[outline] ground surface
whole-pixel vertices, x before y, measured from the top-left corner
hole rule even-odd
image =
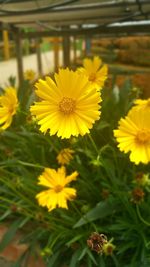
[[[0,267],[11,267],[11,263],[7,261],[3,258],[0,258]]]
[[[17,62],[15,58],[7,61],[1,61],[0,64],[0,86],[7,86],[7,83],[8,79],[11,75],[17,77]],[[48,73],[54,70],[54,55],[53,51],[48,52],[42,53],[42,58],[43,74]],[[28,69],[32,69],[33,70],[37,73],[37,61],[36,54],[31,54],[33,55],[25,56],[23,58],[23,65],[24,71]],[[62,51],[60,51],[59,64],[62,65]]]

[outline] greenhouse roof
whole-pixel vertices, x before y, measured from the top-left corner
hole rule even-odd
[[[45,35],[50,35],[54,36],[63,35],[92,34],[103,35],[126,34],[142,33],[146,34],[150,34],[150,0],[95,0],[91,1],[87,0],[21,0],[23,1],[15,0],[0,0],[0,18],[1,28],[5,28],[13,30],[16,29],[20,29],[21,33],[30,37],[39,33],[39,37]]]

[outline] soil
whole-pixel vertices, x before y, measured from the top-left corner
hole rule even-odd
[[[12,263],[3,258],[0,258],[0,267],[11,267],[12,265]]]

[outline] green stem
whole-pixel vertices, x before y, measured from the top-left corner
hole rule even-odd
[[[51,141],[49,137],[47,138],[46,136],[46,140],[56,153],[58,154],[60,151],[54,144],[53,141]]]
[[[18,108],[17,112],[20,114],[28,115],[28,112],[23,111],[22,109]]]
[[[91,135],[89,134],[88,136],[91,143],[93,147],[97,154],[99,154],[99,152],[97,147]]]
[[[136,205],[136,207],[137,213],[139,218],[145,225],[150,226],[150,222],[148,222],[142,217],[139,209],[139,205]]]
[[[21,164],[20,165],[32,167],[43,169],[46,167],[38,164],[35,164],[31,163],[20,161],[22,160],[18,160],[17,163]]]

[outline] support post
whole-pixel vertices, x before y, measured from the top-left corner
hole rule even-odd
[[[76,40],[76,36],[74,36],[73,39],[73,51],[74,55],[73,53],[74,57],[74,64],[76,64],[77,56],[77,49]]]
[[[85,52],[86,56],[89,56],[91,52],[91,38],[87,36],[85,40]]]
[[[64,67],[68,67],[70,64],[70,36],[66,35],[67,36],[63,36],[63,43],[62,41],[63,47],[63,63]]]
[[[23,67],[22,54],[22,50],[21,37],[19,31],[20,30],[15,30],[14,35],[16,47],[16,55],[17,63],[18,75],[19,85],[21,85],[23,81]]]
[[[36,48],[37,60],[38,70],[39,76],[42,76],[42,63],[41,52],[40,41],[38,38],[36,41]]]
[[[5,60],[9,60],[10,56],[9,44],[9,40],[8,31],[7,30],[3,30],[3,35],[4,49],[4,58]]]
[[[57,71],[58,71],[59,65],[59,39],[60,38],[57,37],[53,38],[53,44],[54,58],[54,70]]]

